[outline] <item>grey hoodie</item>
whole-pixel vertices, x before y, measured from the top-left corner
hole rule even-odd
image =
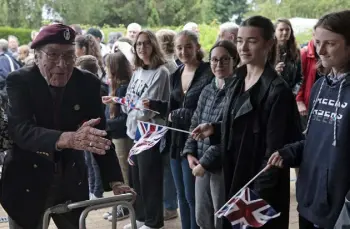
[[[156,69],[152,69],[148,70],[141,68],[136,69],[129,84],[127,91],[126,96],[134,101],[138,101],[137,104],[137,108],[141,105],[143,99],[147,99],[169,101],[170,91],[169,72],[164,65],[162,65]],[[137,127],[137,120],[150,122],[163,125],[165,124],[165,120],[161,119],[156,113],[149,111],[130,109],[122,105],[122,111],[128,114],[127,123],[126,121],[127,131],[127,135],[134,140]]]

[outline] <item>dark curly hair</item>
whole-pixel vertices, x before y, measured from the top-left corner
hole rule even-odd
[[[77,46],[81,49],[85,48],[85,55],[91,55],[95,57],[98,61],[99,66],[102,71],[104,68],[101,52],[99,44],[93,36],[89,34],[84,34],[86,35],[81,35],[76,37],[75,42]]]

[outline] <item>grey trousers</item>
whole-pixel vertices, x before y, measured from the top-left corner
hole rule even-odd
[[[224,180],[221,171],[216,173],[211,173],[206,171],[203,177],[196,177],[195,190],[195,195],[196,221],[198,225],[202,229],[222,229],[222,220],[214,216],[215,212],[221,208],[224,203]]]

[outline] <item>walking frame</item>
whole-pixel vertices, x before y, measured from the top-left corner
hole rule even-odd
[[[62,204],[57,205],[50,208],[45,211],[43,219],[43,229],[49,229],[49,222],[52,214],[61,214],[69,212],[75,209],[81,208],[85,208],[80,216],[79,223],[79,229],[86,229],[86,219],[90,211],[95,210],[112,207],[112,229],[117,229],[117,221],[116,216],[117,210],[117,206],[121,206],[129,209],[132,229],[137,229],[136,224],[136,220],[135,211],[132,205],[135,200],[136,196],[130,193],[125,194],[104,198],[100,198],[92,200],[87,200],[73,203],[69,202]]]

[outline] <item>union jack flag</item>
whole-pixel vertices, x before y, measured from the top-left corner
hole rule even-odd
[[[136,107],[136,102],[132,100],[131,100],[127,97],[121,97],[123,98],[117,97],[115,97],[113,98],[114,102],[115,102],[122,105],[126,106],[131,109],[139,109],[137,108]]]
[[[136,142],[137,140],[136,144],[131,148],[130,153],[129,151],[128,161],[130,165],[134,165],[134,163],[131,158],[134,154],[135,155],[142,153],[142,152],[151,148],[158,143],[168,130],[168,128],[167,127],[149,123],[141,122],[143,121],[138,121],[138,126],[135,138]],[[136,141],[136,137],[138,137],[138,138]]]
[[[280,216],[280,213],[277,213],[266,201],[262,199],[251,190],[249,188],[245,188],[236,198],[234,198],[229,201],[217,212],[215,214],[218,218],[225,217],[231,222],[233,229],[241,229],[256,228],[261,227],[270,220],[279,216]]]

